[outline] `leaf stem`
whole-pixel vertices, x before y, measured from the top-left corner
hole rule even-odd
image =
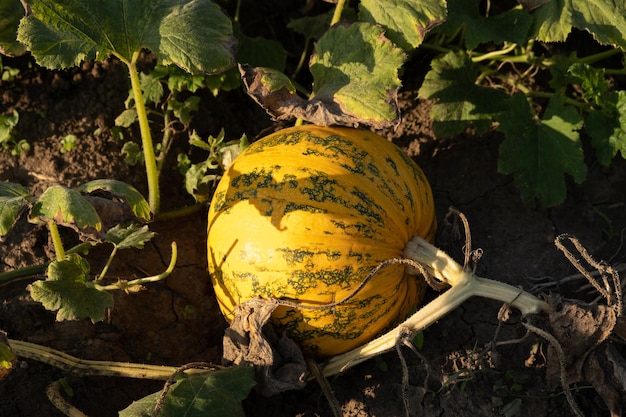
[[[605,51],[594,54],[578,59],[580,63],[592,64],[596,62],[607,58],[617,54],[622,53],[622,50],[618,48],[614,48]]]
[[[47,225],[49,230],[50,234],[54,247],[56,258],[57,260],[61,260],[65,259],[66,255],[65,251],[59,231],[57,224],[53,221],[48,221]]]
[[[310,39],[308,36],[305,40],[305,43],[298,62],[295,69],[292,74],[291,79],[295,79],[304,66],[305,65],[309,47]]]
[[[133,53],[132,61],[126,63],[128,67],[138,120],[140,128],[148,187],[148,194],[149,206],[154,214],[158,213],[160,204],[159,176],[152,138],[139,77],[136,64],[139,54],[139,50]]]
[[[177,259],[177,246],[176,242],[172,242],[171,247],[172,252],[170,262],[166,270],[160,274],[148,277],[140,278],[129,281],[120,281],[114,284],[106,285],[100,285],[94,282],[88,284],[92,287],[102,291],[124,290],[128,288],[162,280],[170,275],[174,269]]]
[[[108,258],[106,263],[98,277],[96,278],[94,282],[97,283],[102,281],[106,275],[115,256],[118,250],[118,246],[114,244],[111,253]]]
[[[205,204],[198,203],[196,204],[182,207],[172,210],[161,212],[155,217],[154,221],[157,222],[180,218],[191,215],[196,213],[205,207]]]
[[[516,49],[518,45],[516,44],[511,44],[511,45],[500,50],[493,51],[476,56],[471,58],[473,63],[475,63],[487,60],[494,60],[501,59],[509,53]],[[524,60],[527,57],[524,55]]]
[[[336,24],[341,20],[341,16],[344,8],[346,0],[338,0],[332,17],[331,20],[330,25],[331,27]]]
[[[44,273],[50,262],[47,262],[35,265],[31,265],[0,273],[0,285],[2,285],[16,279],[35,276]],[[79,253],[89,249],[96,244],[93,242],[84,242],[71,248],[65,252],[66,254]]]
[[[553,97],[559,93],[539,91],[535,91],[529,90],[525,92],[526,97],[539,98],[545,98],[549,99]],[[583,109],[587,109],[590,107],[587,103],[581,102],[566,96],[564,96],[564,102],[570,105]]]

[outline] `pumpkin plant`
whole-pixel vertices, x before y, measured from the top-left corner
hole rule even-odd
[[[32,298],[43,304],[45,308],[57,312],[57,321],[89,318],[94,322],[104,319],[106,310],[112,306],[113,300],[110,290],[130,290],[148,282],[158,281],[168,276],[173,269],[176,261],[176,244],[172,243],[172,255],[170,264],[164,272],[155,276],[136,279],[129,281],[120,279],[115,283],[107,283],[107,272],[118,250],[130,248],[141,248],[155,235],[145,225],[141,226],[137,222],[146,222],[152,218],[147,202],[135,188],[119,181],[109,180],[93,180],[73,189],[58,185],[51,186],[38,196],[33,196],[21,185],[13,183],[0,183],[0,237],[8,234],[23,211],[28,211],[28,221],[35,224],[46,224],[56,254],[53,260],[43,265],[33,265],[0,274],[0,284],[22,276],[32,276],[45,271],[47,279],[34,281],[29,287]],[[112,251],[105,265],[99,274],[90,275],[90,265],[81,254],[104,242],[112,244]],[[58,226],[73,229],[82,237],[83,243],[66,250]],[[110,198],[102,197],[107,194]]]
[[[578,183],[584,182],[587,174],[586,160],[594,160],[607,167],[616,156],[626,157],[626,93],[622,84],[626,73],[623,57],[626,50],[626,8],[624,2],[597,0],[592,7],[586,0],[574,0],[560,3],[553,1],[522,1],[507,5],[482,2],[478,0],[449,0],[447,21],[433,30],[429,39],[420,46],[425,54],[436,55],[419,91],[419,97],[435,101],[431,111],[434,133],[439,137],[455,136],[471,126],[479,135],[494,127],[505,137],[499,148],[498,172],[512,175],[526,204],[548,207],[562,203],[566,195],[566,176]],[[590,55],[581,56],[583,42],[593,42],[597,42]],[[564,48],[554,47],[570,37]],[[589,138],[591,146],[584,148],[585,137]]]
[[[234,50],[235,42],[230,19],[210,0],[172,1],[132,0],[117,2],[100,0],[86,2],[78,0],[53,1],[49,0],[34,0],[28,2],[27,16],[20,21],[17,38],[35,58],[38,64],[48,68],[59,69],[78,65],[85,59],[103,60],[112,54],[128,67],[136,114],[141,133],[143,157],[145,164],[148,186],[148,200],[153,213],[158,213],[160,204],[159,171],[141,84],[138,66],[144,48],[156,54],[160,61],[165,64],[173,63],[190,72],[218,73],[229,68],[234,64]]]

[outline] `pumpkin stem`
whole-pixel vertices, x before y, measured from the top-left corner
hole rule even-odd
[[[372,357],[391,350],[396,346],[397,341],[407,330],[414,333],[420,332],[456,308],[469,298],[476,296],[480,296],[506,303],[518,309],[524,315],[535,314],[549,311],[548,303],[521,289],[508,284],[489,279],[478,277],[458,264],[444,252],[429,243],[417,235],[410,241],[405,250],[405,256],[418,263],[434,278],[452,287],[424,306],[400,325],[382,336],[358,348],[344,354],[333,357],[322,367],[322,371],[325,376],[330,376],[342,372],[351,367]]]

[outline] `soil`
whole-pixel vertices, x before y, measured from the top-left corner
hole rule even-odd
[[[591,301],[596,297],[581,277],[557,285],[558,280],[578,273],[553,243],[560,233],[574,234],[594,257],[616,265],[626,260],[623,238],[626,227],[626,162],[619,158],[608,168],[590,162],[588,180],[582,185],[569,183],[567,201],[551,210],[524,205],[511,177],[497,173],[498,146],[502,139],[496,132],[478,136],[469,131],[454,138],[435,138],[430,128],[429,110],[431,103],[417,99],[418,79],[406,81],[399,98],[403,120],[398,128],[380,132],[405,150],[423,168],[433,188],[441,232],[449,206],[457,207],[470,220],[473,248],[481,248],[483,255],[476,267],[476,274],[521,286],[530,291],[557,292],[563,296]],[[498,320],[500,303],[474,298],[425,331],[420,351],[402,350],[408,366],[408,383],[403,384],[403,366],[395,351],[372,359],[328,380],[345,416],[405,416],[405,397],[411,416],[572,416],[562,385],[550,377],[552,355],[545,339],[533,334],[519,341],[527,332],[515,314],[506,323]],[[112,276],[126,279],[160,273],[168,264],[171,241],[178,242],[179,257],[176,269],[166,280],[146,286],[141,292],[115,295],[115,304],[103,322],[77,321],[55,322],[55,315],[31,300],[26,286],[41,275],[1,285],[0,327],[9,337],[49,346],[79,358],[175,365],[196,361],[220,363],[223,331],[226,325],[217,308],[208,276],[205,243],[205,208],[182,218],[154,222],[149,227],[159,235],[143,250],[122,250],[113,264]],[[4,64],[21,70],[15,82],[0,82],[1,113],[19,112],[18,136],[31,143],[31,151],[17,158],[0,152],[0,180],[20,183],[36,195],[52,184],[74,186],[98,178],[120,179],[137,187],[145,196],[146,190],[142,167],[125,165],[120,153],[122,143],[110,133],[116,116],[122,111],[129,87],[125,68],[115,59],[63,71],[48,71],[35,66],[29,58],[4,59]],[[89,416],[112,416],[135,400],[162,388],[162,382],[102,377],[80,377],[32,360],[20,360],[16,369],[0,383],[0,416],[61,416],[46,398],[46,386],[63,377],[74,391],[70,402]],[[201,135],[216,134],[224,126],[229,137],[237,138],[244,132],[252,139],[276,125],[240,90],[205,96],[196,127]],[[318,384],[310,383],[304,389],[266,398],[253,392],[243,403],[247,416],[332,416],[330,407]],[[49,261],[53,250],[45,228],[21,220],[0,245],[0,272]],[[586,416],[610,415],[603,398],[587,379],[571,378],[572,396]],[[181,176],[170,162],[162,177],[163,211],[193,204],[193,199],[185,194]],[[436,243],[461,262],[463,241],[440,234]],[[77,148],[61,154],[61,139],[69,133],[78,136]],[[88,256],[94,270],[100,268],[108,255],[104,247]],[[179,139],[171,150],[172,162],[178,152],[188,152],[185,139]],[[68,246],[77,241],[73,231],[63,231]],[[623,359],[624,345],[615,339],[611,343]],[[129,131],[125,138],[139,141],[137,132]]]

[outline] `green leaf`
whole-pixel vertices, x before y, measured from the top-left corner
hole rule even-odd
[[[145,74],[140,72],[140,83],[144,98],[144,101],[146,104],[153,103],[159,104],[160,103],[164,93],[164,89],[163,85],[160,81],[158,76],[153,76],[153,73]]]
[[[602,109],[590,111],[585,121],[585,130],[592,140],[592,145],[595,149],[597,158],[600,163],[606,166],[610,165],[612,159],[620,152],[622,157],[626,159],[626,91],[621,90],[616,92],[612,92],[606,96],[610,102]]]
[[[548,207],[560,204],[566,197],[565,173],[571,175],[578,184],[586,178],[586,167],[579,135],[577,131],[582,125],[582,118],[574,108],[565,106],[563,96],[557,95],[550,100],[542,120],[533,119],[530,107],[523,94],[517,94],[511,98],[508,111],[501,114],[498,119],[500,124],[498,129],[505,134],[505,139],[501,145],[498,167],[499,171],[505,174],[512,174],[524,200],[532,206],[537,201],[543,206]]]
[[[12,228],[19,216],[20,211],[28,201],[23,197],[0,197],[0,237],[5,236]]]
[[[142,151],[139,145],[135,142],[129,141],[130,142],[125,142],[123,146],[121,151],[122,155],[125,155],[124,159],[125,163],[132,166],[144,160]]]
[[[306,16],[290,20],[287,26],[287,28],[308,38],[315,39],[320,39],[329,28],[334,12],[334,8],[325,13],[311,16]],[[352,9],[345,9],[344,12]],[[342,17],[346,18],[343,14]]]
[[[98,231],[101,229],[102,225],[98,214],[90,202],[81,195],[78,191],[57,185],[49,188],[41,194],[37,201],[33,206],[30,213],[29,220],[36,223],[42,221],[44,222],[53,221],[58,224],[80,230],[92,228]]]
[[[398,120],[397,92],[401,84],[398,74],[406,56],[402,51],[386,38],[381,27],[367,23],[355,23],[349,26],[337,25],[328,30],[316,44],[315,51],[310,61],[310,70],[314,78],[312,95],[308,101],[300,97],[288,77],[278,71],[267,68],[254,68],[247,65],[240,66],[243,81],[250,96],[277,120],[303,119],[318,125],[352,125],[365,124],[380,128],[391,125]]]
[[[51,68],[64,68],[78,65],[84,60],[102,60],[113,53],[128,62],[144,47],[157,54],[163,64],[173,63],[190,72],[205,72],[212,73],[224,71],[233,65],[235,41],[230,20],[214,2],[207,0],[30,0],[30,5],[33,13],[21,21],[18,32],[18,39],[25,44],[40,65]]]
[[[626,50],[626,3],[622,1],[606,0],[552,0],[534,11],[534,25],[533,32],[538,40],[549,42],[560,42],[565,40],[573,27],[590,32],[599,43],[612,45]]]
[[[139,249],[143,249],[145,243],[151,240],[156,234],[148,229],[148,226],[145,225],[140,228],[134,225],[131,225],[127,227],[124,227],[117,225],[107,231],[107,240],[115,245],[119,249],[135,248]]]
[[[474,49],[481,44],[490,43],[500,44],[507,42],[522,44],[527,40],[527,35],[532,22],[532,16],[525,10],[514,8],[495,15],[485,16],[479,12],[483,6],[481,0],[448,0],[448,17],[441,27],[436,29],[452,35],[458,32],[460,28],[464,28],[465,43],[467,48]]]
[[[610,85],[605,76],[605,68],[595,68],[585,63],[573,63],[568,69],[568,74],[574,79],[573,82],[581,85],[583,92],[583,99],[587,102],[597,105],[602,105],[608,96],[610,89]]]
[[[237,57],[237,62],[247,64],[256,67],[265,67],[274,69],[279,71],[283,71],[285,67],[287,58],[287,52],[280,43],[274,40],[258,37],[252,38],[242,34],[238,36],[239,42]]]
[[[233,90],[238,89],[242,86],[240,73],[238,68],[234,67],[229,70],[219,74],[207,75],[204,81],[207,88],[211,91],[214,96],[218,95],[220,91],[229,91]]]
[[[245,414],[240,402],[247,397],[251,389],[256,383],[253,378],[253,368],[240,366],[222,369],[204,376],[184,376],[171,387],[167,394],[159,416],[178,417],[203,417],[209,415],[213,417],[244,417]],[[161,392],[157,392],[133,403],[127,408],[119,413],[120,417],[146,417],[151,416]]]
[[[165,67],[169,75],[167,80],[170,91],[175,92],[188,91],[194,93],[200,88],[205,87],[205,74],[191,74],[182,70],[178,67],[173,65],[169,65],[171,66]]]
[[[534,10],[533,15],[534,18],[531,30],[531,36],[541,41],[550,42],[554,42],[565,41],[572,29],[572,25],[571,16],[566,5],[571,4],[570,0],[552,0]]]
[[[11,198],[16,197],[21,197],[25,198],[29,197],[29,191],[20,184],[8,182],[0,182],[0,197],[7,197]]]
[[[134,215],[139,219],[147,221],[151,220],[151,214],[149,206],[145,198],[132,186],[121,181],[106,179],[101,179],[88,182],[76,188],[76,190],[87,193],[89,193],[100,190],[108,191],[113,195],[119,198],[123,198],[129,205]]]
[[[427,74],[418,94],[419,98],[436,100],[431,110],[431,116],[433,120],[433,132],[440,137],[454,135],[464,131],[470,124],[474,126],[479,134],[487,131],[490,127],[495,116],[501,112],[508,97],[504,92],[491,88],[482,87],[476,84],[477,73],[468,54],[462,51],[456,52],[452,51],[434,59],[431,64],[431,69]]]
[[[22,55],[25,51],[25,47],[21,43],[17,41],[17,31],[20,20],[25,14],[24,8],[19,0],[0,0],[0,53],[13,56],[14,55]]]
[[[210,167],[205,163],[198,164],[192,164],[185,173],[185,190],[198,202],[208,201],[210,197],[212,187],[211,184],[216,180],[216,175],[206,175]]]
[[[18,219],[20,211],[26,204],[30,195],[27,190],[19,184],[6,182],[0,182],[0,237],[5,236],[10,230]]]
[[[131,109],[124,110],[121,114],[116,117],[115,122],[115,126],[126,127],[130,127],[137,119],[137,112],[135,108],[129,108]]]
[[[167,101],[168,110],[171,110],[174,114],[183,124],[188,125],[191,121],[191,113],[198,110],[200,101],[200,96],[188,96],[183,103],[175,99],[171,99]]]
[[[57,312],[56,319],[58,321],[89,318],[94,322],[105,319],[105,311],[113,305],[113,299],[110,294],[87,285],[87,281],[90,268],[88,263],[79,254],[70,254],[64,259],[51,262],[47,271],[47,279],[34,282],[30,287],[31,296],[36,301],[41,302],[46,309]]]
[[[344,113],[351,115],[364,123],[375,125],[386,122],[396,121],[398,117],[397,98],[397,91],[401,85],[398,72],[406,57],[404,53],[386,38],[381,28],[368,23],[356,23],[349,26],[336,26],[329,30],[316,44],[315,53],[311,59],[310,70],[314,78],[314,100],[330,105],[337,104]]]
[[[407,52],[419,46],[430,29],[444,21],[447,11],[445,0],[416,1],[412,0],[362,0],[359,4],[359,14],[360,20],[378,24],[385,28],[387,37],[393,42]]]
[[[7,336],[2,332],[0,332],[0,380],[4,379],[11,371],[17,363],[17,358],[14,353],[9,346]]]

